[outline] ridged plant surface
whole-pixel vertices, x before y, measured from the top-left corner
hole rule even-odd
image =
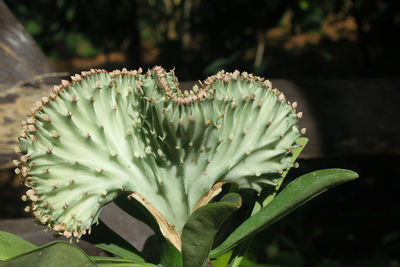
[[[124,191],[133,192],[162,215],[176,232],[180,233],[186,221],[200,200],[218,182],[233,182],[241,188],[251,188],[260,192],[264,186],[275,186],[284,170],[292,166],[291,153],[300,134],[296,124],[302,113],[296,113],[296,103],[288,103],[282,93],[272,87],[269,81],[244,72],[229,73],[222,71],[206,80],[189,91],[181,92],[173,71],[168,72],[157,66],[147,72],[122,70],[109,73],[103,70],[94,70],[73,76],[71,82],[65,80],[47,97],[38,102],[30,118],[22,123],[19,136],[21,156],[16,171],[25,177],[25,184],[30,188],[23,197],[32,201],[30,208],[40,221],[68,237],[80,237],[97,221],[100,209]]]

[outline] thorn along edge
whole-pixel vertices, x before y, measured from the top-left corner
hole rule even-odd
[[[201,87],[197,85],[193,86],[192,90],[182,92],[177,87],[178,81],[171,70],[174,81],[171,81],[162,67],[156,66],[146,72],[146,77],[153,75],[165,97],[180,107],[203,101],[215,99],[217,87],[213,86],[218,82],[222,82],[222,86],[226,86],[241,79],[251,84],[255,82],[261,87],[274,93],[277,101],[286,104],[286,96],[277,89],[273,89],[270,81],[246,72],[235,71],[231,73],[223,70],[199,83]],[[107,85],[101,84],[98,79],[94,82],[97,90],[90,98],[91,107],[99,95],[116,85],[116,79],[122,76],[137,76],[142,75],[143,69],[129,71],[125,69],[108,72],[102,69],[93,69],[71,76],[71,81],[62,80],[60,85],[55,85],[49,97],[44,97],[37,101],[30,117],[25,122],[21,122],[20,131],[20,138],[35,143],[40,142],[38,132],[42,130],[44,124],[52,125],[53,121],[45,109],[65,91],[70,90],[79,83],[81,83],[88,77],[101,74],[110,75],[111,82]],[[65,224],[50,219],[51,209],[47,208],[50,215],[41,214],[42,207],[50,207],[48,202],[41,202],[41,197],[35,189],[28,189],[21,199],[25,201],[29,200],[33,203],[24,209],[28,212],[33,212],[41,222],[49,222],[51,227],[68,238],[72,236],[79,237],[89,229],[71,229]],[[33,159],[28,155],[24,155],[26,151],[25,145],[22,144],[15,150],[23,155],[13,163],[18,166],[15,170],[15,174],[21,174],[25,179],[25,185],[33,188],[37,181],[29,176],[29,171],[34,165]],[[222,103],[230,103],[230,111],[234,112],[242,103],[254,105],[261,111],[265,105],[254,93],[237,102],[232,98],[223,99]],[[133,150],[132,159],[141,160],[141,155],[165,160],[167,154],[160,148],[144,144],[144,150]],[[67,121],[74,121],[74,113],[79,116],[75,108],[81,104],[81,96],[70,92],[70,108],[64,115]],[[243,138],[247,138],[248,130],[244,129],[240,138],[232,133],[223,140],[219,139],[219,144],[235,144]],[[189,113],[184,122],[180,117],[176,126],[187,127],[185,123],[194,124],[201,119]],[[226,129],[226,124],[219,122],[208,120],[204,122],[204,128],[208,128],[212,122],[215,127],[210,127],[210,130],[217,129],[223,133]],[[63,131],[60,133],[50,127],[49,134],[53,139],[55,143],[62,142]],[[145,93],[142,78],[134,81],[136,89],[141,96]],[[107,172],[107,168],[96,167],[93,175],[103,176],[103,172]],[[109,154],[115,161],[119,160],[118,152],[112,150]],[[55,190],[59,190],[67,185],[54,183],[51,187]],[[75,178],[69,180],[68,186],[74,187],[79,186]],[[46,147],[46,156],[52,156],[54,147]],[[297,102],[287,102],[288,106],[295,111],[297,107]],[[119,114],[119,106],[114,104],[111,108],[115,114]],[[116,87],[114,94],[121,98],[121,88]],[[51,175],[51,171],[47,168],[39,175]],[[111,193],[109,190],[103,190],[100,195],[104,197]],[[164,188],[164,183],[159,175],[157,179],[159,185]],[[197,146],[195,142],[190,141],[186,145],[191,148]],[[156,100],[150,95],[148,101],[155,106]],[[297,119],[301,119],[303,115],[302,111],[294,114]],[[220,113],[220,121],[224,121],[226,110]],[[199,149],[203,154],[206,150],[206,146],[202,145]],[[298,133],[302,135],[306,134],[306,129],[302,128]],[[262,178],[262,172],[256,171],[254,175]],[[83,194],[83,198],[90,197],[89,191]],[[158,136],[161,142],[165,142],[165,136]],[[182,151],[183,147],[176,145],[176,151]],[[280,140],[286,139],[285,133],[281,133]],[[127,138],[131,137],[133,133],[128,129]],[[291,145],[287,150],[288,154],[294,149]],[[245,153],[249,157],[252,151],[248,149]],[[87,132],[86,139],[92,139],[91,135]],[[62,206],[67,209],[71,206],[67,203]],[[285,170],[279,169],[277,173],[282,174]],[[209,176],[208,172],[203,172],[202,176]],[[132,94],[133,88],[128,91],[128,95]],[[142,118],[144,122],[146,114],[143,113]],[[213,162],[208,158],[208,165]],[[162,113],[167,114],[165,108]],[[104,131],[102,124],[100,128]],[[267,126],[271,125],[270,121]]]

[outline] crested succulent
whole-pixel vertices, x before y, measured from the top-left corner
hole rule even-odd
[[[143,73],[142,69],[131,71],[118,71],[92,70],[71,76],[71,81],[63,80],[50,95],[37,102],[29,118],[21,123],[19,137],[20,160],[15,160],[17,174],[21,174],[28,189],[21,199],[32,203],[24,210],[31,211],[41,223],[72,240],[90,232],[103,207],[114,200],[134,217],[141,218],[152,227],[158,237],[160,258],[149,260],[162,266],[205,266],[209,257],[214,258],[239,246],[228,258],[231,266],[237,266],[242,258],[244,241],[320,193],[331,187],[356,178],[357,174],[348,170],[332,169],[318,171],[299,177],[277,194],[288,169],[299,165],[294,161],[307,141],[304,129],[299,130],[297,124],[303,113],[296,111],[297,102],[290,103],[280,91],[273,89],[269,81],[245,72],[220,72],[193,86],[192,90],[182,92],[173,70],[168,72],[157,66]],[[149,266],[133,247],[128,247],[117,238],[105,246],[101,236],[94,244],[123,259],[87,257],[83,260],[90,266],[119,262]],[[8,248],[10,260],[29,262],[38,250],[52,253],[61,249],[69,250],[71,254],[83,254],[68,246],[54,243],[32,250],[15,258],[7,243],[0,246]],[[233,230],[223,224],[242,204],[246,201],[244,218],[238,218],[243,223]],[[218,201],[214,200],[226,182],[234,184]],[[221,228],[222,243],[211,249]],[[0,231],[0,235],[11,235]],[[126,195],[128,200],[120,201]]]
[[[298,145],[294,142],[301,134],[296,124],[302,113],[296,113],[296,102],[290,104],[282,93],[273,88],[269,81],[245,72],[221,72],[208,78],[199,86],[195,85],[192,90],[181,92],[178,81],[173,70],[168,72],[157,65],[143,75],[141,69],[133,71],[122,70],[109,73],[103,70],[94,70],[71,76],[72,81],[63,80],[61,85],[55,86],[49,97],[43,97],[27,120],[22,122],[19,137],[21,157],[16,172],[21,172],[29,189],[23,197],[32,200],[30,208],[39,221],[68,237],[79,237],[91,229],[91,225],[97,221],[100,210],[121,192],[128,191],[155,216],[165,237],[180,249],[180,233],[185,223],[194,210],[205,204],[221,190],[221,185],[226,182],[236,183],[240,188],[249,188],[259,191],[266,186],[275,186],[282,177],[282,173],[292,166],[291,151]]]

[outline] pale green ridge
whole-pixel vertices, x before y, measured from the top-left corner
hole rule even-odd
[[[79,237],[95,223],[102,208],[123,191],[131,191],[140,194],[166,218],[179,233],[199,200],[218,181],[230,181],[242,188],[249,188],[259,191],[267,185],[275,186],[280,179],[283,171],[292,166],[291,151],[297,146],[295,141],[300,135],[297,125],[298,116],[295,110],[278,90],[272,90],[269,82],[246,73],[220,73],[206,79],[203,87],[194,86],[191,92],[180,92],[175,74],[156,67],[144,75],[139,71],[115,71],[111,73],[98,70],[75,75],[71,83],[64,81],[51,97],[40,102],[32,118],[21,124],[20,143],[22,154],[20,168],[16,170],[26,176],[26,184],[33,189],[27,191],[27,195],[33,202],[31,207],[39,220],[67,236]]]

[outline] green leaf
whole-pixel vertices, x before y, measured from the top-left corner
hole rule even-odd
[[[37,246],[32,244],[13,234],[6,232],[0,231],[0,260],[6,260],[13,257],[27,252],[33,250],[37,248]]]
[[[238,267],[241,263],[244,258],[247,251],[250,246],[250,244],[253,240],[253,238],[249,238],[233,249],[231,258],[227,267]]]
[[[234,192],[240,194],[242,200],[242,204],[239,210],[230,216],[222,225],[218,231],[217,235],[214,237],[213,248],[220,244],[238,227],[249,217],[251,216],[253,208],[257,198],[257,193],[255,190],[247,189],[243,189],[239,190],[235,188],[234,189],[231,183],[230,188],[233,190],[238,190],[236,191],[229,191],[232,193]]]
[[[156,266],[156,265],[149,263],[138,262],[127,259],[121,258],[109,257],[105,257],[91,256],[90,259],[95,262],[95,264],[99,267],[114,267],[112,266],[119,267],[152,267]]]
[[[296,148],[292,151],[292,157],[291,159],[293,164],[294,164],[300,154],[307,144],[309,140],[309,139],[305,137],[301,137],[296,140],[296,144],[300,146]],[[262,203],[262,207],[266,206],[274,199],[282,184],[284,179],[288,173],[290,169],[288,169],[282,174],[282,178],[278,183],[272,194],[268,195]],[[256,206],[252,214],[254,214],[256,210],[257,211],[258,211]]]
[[[300,146],[296,148],[292,151],[292,163],[294,163],[307,144],[309,140],[309,139],[305,137],[301,137],[296,140],[296,144]]]
[[[243,267],[282,267],[282,265],[270,264],[259,264],[247,258],[243,258],[245,259],[242,261],[240,266]]]
[[[106,262],[102,262],[104,263],[99,263],[95,265],[98,267],[152,267],[157,266],[152,264],[146,263],[129,263],[131,262],[124,263],[122,262],[118,263]]]
[[[354,179],[358,177],[358,174],[350,170],[338,169],[327,169],[317,171],[301,176],[292,182],[265,207],[253,216],[248,219],[231,234],[223,243],[213,250],[211,252],[211,256],[217,256],[231,249],[240,242],[266,228],[309,200],[332,187]]]
[[[61,241],[57,241],[45,245],[28,252],[9,259],[0,263],[0,267],[18,267],[29,266],[52,267],[56,266],[59,267],[67,266],[70,267],[95,267],[96,265],[89,257],[86,253],[84,253],[81,249],[74,245],[66,242]]]
[[[184,267],[203,266],[207,263],[208,256],[215,236],[224,221],[235,211],[241,206],[242,202],[241,196],[236,193],[230,193],[223,197],[220,202],[209,204],[200,208],[193,213],[189,218],[183,229],[181,240],[182,240],[182,253],[183,265]]]
[[[212,266],[215,267],[224,267],[228,266],[228,264],[232,254],[232,251],[228,251],[228,252],[221,255],[220,255],[214,259],[211,260]]]
[[[99,263],[95,265],[98,267],[152,267],[156,266],[156,265],[148,263],[132,263],[128,262],[126,263],[120,262],[121,263],[116,263],[108,262],[110,263],[104,262],[103,263]]]
[[[162,236],[157,236],[158,240],[158,243],[160,247],[160,262],[159,267],[182,267],[182,254],[173,245]]]
[[[98,225],[92,227],[92,231],[91,235],[87,235],[82,237],[82,239],[104,250],[126,259],[129,259],[136,262],[144,262],[144,259],[140,256],[140,252],[128,242],[119,236],[115,233],[100,220]]]

